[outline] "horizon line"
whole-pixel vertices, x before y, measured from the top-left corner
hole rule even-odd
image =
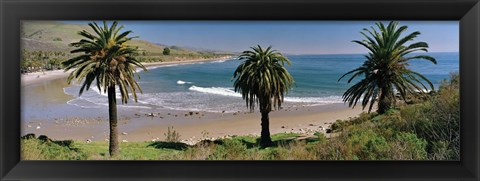
[[[281,53],[284,55],[351,55],[366,54],[368,53]],[[414,53],[432,53],[459,53],[459,51],[435,51],[431,52],[411,52]]]
[[[284,55],[318,55],[363,55],[368,53],[281,53]],[[436,51],[432,52],[411,52],[414,53],[433,53],[459,53],[459,51]],[[237,54],[241,54],[241,52],[229,52],[232,53]],[[214,50],[217,51],[221,51],[219,50]],[[224,51],[227,52],[229,51]]]
[[[152,41],[144,39],[140,39],[140,40],[147,41],[154,44],[159,45],[170,47],[175,46],[182,48],[191,49],[199,49],[194,51],[202,51],[221,52],[237,54],[240,54],[244,51],[236,51],[222,50],[208,49],[204,49],[200,47],[191,46],[185,45],[170,45]],[[350,52],[352,53],[282,53],[284,55],[349,55],[368,54],[366,53],[354,53]],[[421,52],[424,53],[459,53],[459,51],[430,51],[428,52]],[[421,53],[419,52],[411,52],[414,53]],[[280,51],[277,50],[277,51],[281,53]]]

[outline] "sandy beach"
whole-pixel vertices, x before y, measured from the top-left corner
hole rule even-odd
[[[120,141],[151,141],[164,140],[168,127],[172,127],[180,134],[183,141],[189,143],[194,143],[202,139],[213,139],[238,135],[251,135],[258,136],[261,130],[260,123],[261,114],[257,111],[252,113],[248,112],[230,113],[193,112],[183,111],[164,110],[163,112],[155,113],[153,117],[148,114],[140,114],[132,112],[119,112],[120,116],[119,121]],[[332,123],[339,119],[347,119],[356,116],[362,112],[361,108],[351,109],[342,104],[336,104],[334,105],[328,105],[294,108],[289,108],[275,111],[270,114],[270,128],[271,134],[280,133],[301,133],[307,136],[312,135],[316,132],[320,132],[325,133]],[[55,139],[70,139],[84,141],[90,140],[95,141],[105,141],[108,137],[108,112],[104,112],[104,116],[93,118],[72,117],[56,118],[50,121],[38,120],[27,121],[23,126],[22,133],[34,133],[38,135],[43,134]]]
[[[63,70],[50,70],[52,71],[37,72],[22,74],[21,77],[21,83],[22,87],[23,87],[40,83],[57,79],[64,78],[68,77],[68,76],[71,71],[66,72]]]
[[[252,113],[248,112],[222,113],[199,111],[184,111],[164,109],[156,110],[118,108],[119,119],[120,141],[126,142],[139,141],[151,141],[164,140],[168,127],[172,127],[179,132],[183,141],[187,143],[194,143],[202,139],[212,139],[237,135],[259,135],[261,114],[257,111]],[[70,139],[82,141],[106,141],[108,137],[108,109],[101,109],[94,111],[66,104],[71,97],[62,91],[66,84],[64,80],[69,74],[61,70],[44,72],[22,75],[22,87],[29,89],[24,91],[24,99],[28,99],[32,106],[37,106],[46,109],[41,114],[47,114],[47,118],[38,119],[30,115],[26,120],[22,120],[22,135],[32,133],[39,135],[46,135],[54,139],[61,140]],[[288,107],[270,113],[270,130],[272,134],[291,132],[312,135],[316,132],[326,132],[332,123],[339,119],[343,120],[356,116],[362,112],[361,106],[353,109],[342,103],[324,105]],[[206,59],[172,62],[146,63],[145,66],[151,67],[174,64],[182,64],[206,61],[216,61],[231,57],[223,57],[214,59]],[[48,109],[57,108],[54,112]]]
[[[66,72],[63,70],[53,70],[49,71],[46,71],[38,72],[23,74],[21,76],[21,81],[22,87],[35,84],[57,79],[62,78],[66,78],[72,70]],[[232,58],[232,56],[224,56],[224,57],[201,59],[184,60],[165,62],[161,62],[141,63],[146,67],[153,67],[169,65],[176,64],[186,64],[213,61],[224,60]]]

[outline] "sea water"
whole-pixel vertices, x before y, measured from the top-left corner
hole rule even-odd
[[[242,61],[236,59],[211,61],[188,64],[168,65],[149,68],[147,72],[138,72],[141,78],[137,80],[143,90],[143,94],[138,93],[138,102],[131,100],[126,104],[118,104],[120,108],[164,109],[218,112],[231,112],[248,110],[241,95],[233,90],[233,72]],[[286,96],[283,106],[306,106],[342,103],[342,94],[359,79],[347,84],[348,76],[340,81],[337,80],[345,73],[362,65],[365,60],[364,55],[358,54],[333,54],[331,55],[287,55],[293,64],[285,66],[294,78],[295,83]],[[459,71],[459,52],[450,53],[443,52],[441,53],[426,53],[436,59],[438,63],[434,64],[426,60],[411,60],[409,68],[426,76],[434,85],[437,90],[442,80],[448,79],[451,73]],[[107,94],[97,90],[96,86],[92,86],[91,90],[84,92],[82,96],[78,97],[79,85],[75,85],[64,88],[64,93],[75,96],[67,104],[88,108],[100,108],[108,106]],[[120,96],[117,90],[117,99]]]

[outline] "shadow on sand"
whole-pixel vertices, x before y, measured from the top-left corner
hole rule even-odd
[[[184,143],[178,142],[173,142],[157,141],[148,145],[148,147],[153,147],[159,149],[172,149],[182,151],[192,146],[188,145]],[[284,146],[294,142],[303,141],[308,142],[306,143],[318,141],[318,138],[308,137],[291,137],[289,138],[284,138],[280,140],[274,140],[272,145],[269,147],[275,147]],[[255,148],[260,147],[260,138],[258,138],[253,142],[244,139],[240,139],[237,141],[239,141],[247,147],[247,149]],[[202,140],[193,146],[204,145],[209,145],[213,144],[216,145],[224,145],[224,140]]]
[[[35,134],[31,133],[21,137],[21,139],[37,139],[45,143],[51,144],[55,144],[63,147],[67,147],[69,149],[73,151],[77,152],[80,150],[77,148],[73,147],[73,140],[60,140],[62,141],[53,140],[48,137],[44,135],[41,135],[36,138]]]
[[[178,142],[169,142],[161,141],[157,141],[148,145],[148,147],[153,147],[159,149],[168,149],[183,150],[187,149],[190,146],[184,143]]]

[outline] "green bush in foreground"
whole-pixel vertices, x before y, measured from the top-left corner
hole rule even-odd
[[[438,92],[422,102],[414,104],[402,106],[398,111],[392,109],[381,115],[371,114],[362,114],[358,117],[347,121],[338,121],[332,125],[333,132],[341,132],[340,138],[335,138],[347,143],[357,139],[359,134],[376,133],[365,137],[371,138],[381,136],[388,142],[391,148],[392,154],[388,159],[417,159],[440,160],[458,160],[460,157],[460,133],[459,129],[460,121],[460,116],[459,79],[459,74],[452,74],[449,81],[443,81]],[[346,149],[355,152],[355,147]],[[381,152],[375,155],[380,156]]]
[[[86,155],[73,148],[70,148],[70,144],[64,144],[69,142],[67,141],[61,141],[53,142],[49,140],[43,140],[35,138],[25,138],[21,140],[21,159],[26,160],[82,160],[86,159]]]

